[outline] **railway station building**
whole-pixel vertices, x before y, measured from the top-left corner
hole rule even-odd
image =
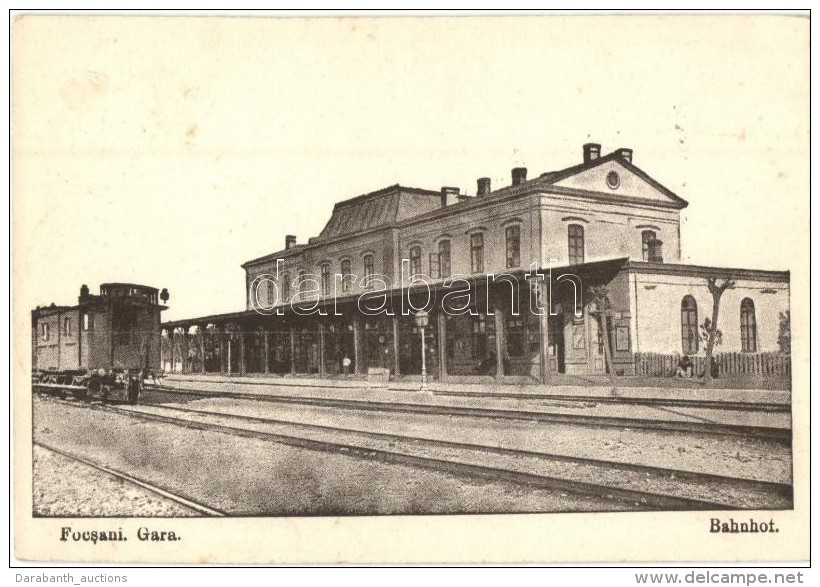
[[[605,374],[604,331],[608,332],[614,370],[623,375],[673,370],[678,356],[703,357],[702,325],[712,314],[713,301],[706,280],[731,278],[735,284],[722,295],[719,319],[720,345],[714,350],[760,374],[785,368],[770,357],[784,354],[784,332],[788,332],[789,272],[681,264],[680,213],[689,204],[635,165],[631,149],[622,148],[604,155],[599,144],[585,144],[577,165],[528,178],[527,168],[512,168],[510,185],[494,189],[489,178],[478,178],[474,196],[453,187],[430,190],[395,185],[337,203],[322,232],[302,243],[289,234],[282,249],[244,263],[246,307],[236,312],[163,323],[162,363],[167,371],[269,376],[355,377],[378,371],[395,378],[419,375],[422,365],[422,334],[417,313],[424,308],[428,320],[424,330],[425,364],[430,377],[456,381],[490,377],[507,382],[550,381],[555,374]],[[608,300],[600,306],[590,297],[593,290],[606,292]]]

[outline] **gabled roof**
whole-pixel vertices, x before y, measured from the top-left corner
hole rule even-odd
[[[433,209],[440,207],[440,193],[435,191],[404,187],[397,184],[374,192],[336,203],[331,217],[318,238],[330,238],[350,234],[354,234],[382,226],[386,226]]]
[[[687,202],[659,183],[633,164],[625,159],[617,151],[589,162],[576,165],[560,170],[545,173],[516,185],[510,185],[494,190],[485,197],[468,197],[444,208],[437,206],[430,211],[415,215],[410,222],[423,222],[429,219],[491,204],[501,198],[511,198],[533,194],[557,194],[610,203],[636,204],[675,209],[682,209],[688,206]],[[605,191],[562,186],[558,184],[563,180],[588,172],[613,161],[618,164],[657,191],[659,195],[658,199],[631,195],[620,191]]]
[[[543,173],[536,179],[548,184],[553,185],[563,180],[613,161],[617,161],[621,165],[660,192],[669,198],[682,209],[688,206],[688,202],[655,180],[616,151],[605,156],[600,157],[589,162],[583,163],[560,170],[551,172]]]

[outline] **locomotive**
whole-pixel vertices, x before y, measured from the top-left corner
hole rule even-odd
[[[32,382],[34,391],[56,394],[65,397],[70,394],[79,399],[119,400],[137,403],[145,377],[160,370],[160,334],[161,312],[167,309],[168,292],[147,286],[128,283],[105,283],[100,286],[100,294],[92,294],[86,284],[81,287],[77,305],[60,307],[54,304],[32,310]]]

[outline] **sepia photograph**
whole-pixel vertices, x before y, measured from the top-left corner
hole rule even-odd
[[[801,14],[567,14],[442,16],[24,14],[11,18],[11,181],[13,236],[14,553],[28,561],[323,564],[798,561],[808,559],[809,19]]]

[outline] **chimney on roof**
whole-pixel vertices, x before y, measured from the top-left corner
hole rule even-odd
[[[583,145],[583,161],[585,164],[595,160],[600,157],[601,149],[601,145],[596,143],[587,143]]]
[[[296,245],[297,237],[294,235],[286,235],[285,242],[285,248],[286,250],[290,249]]]
[[[487,177],[482,177],[477,180],[477,197],[486,197],[490,194],[491,190],[491,179]]]
[[[526,181],[527,172],[527,168],[522,167],[512,168],[512,185],[515,186],[522,184]]]
[[[633,150],[629,148],[619,148],[616,152],[618,157],[625,161],[630,163],[632,162]]]
[[[458,202],[459,191],[460,191],[458,187],[441,187],[441,207],[443,208]]]

